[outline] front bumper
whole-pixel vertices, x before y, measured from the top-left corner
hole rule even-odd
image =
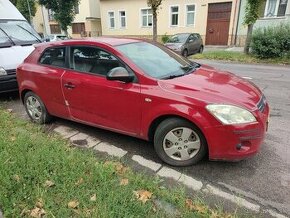
[[[258,152],[263,141],[268,127],[269,111],[269,107],[267,103],[262,111],[264,112],[258,111],[256,113],[257,122],[248,124],[236,125],[222,125],[218,127],[211,127],[206,129],[206,137],[208,142],[209,150],[209,159],[213,160],[217,160],[238,161],[250,157],[254,155]]]
[[[18,89],[18,86],[16,76],[16,71],[14,70],[7,70],[7,75],[3,76],[0,76],[0,93],[15,91],[19,90]]]

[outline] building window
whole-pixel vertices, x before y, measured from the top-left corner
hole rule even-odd
[[[72,33],[75,34],[84,34],[85,32],[85,24],[83,23],[73,23],[72,26]]]
[[[108,12],[109,20],[109,28],[114,29],[115,27],[115,13],[113,12]]]
[[[120,23],[120,28],[126,28],[126,12],[124,11],[119,11]]]
[[[178,21],[179,19],[178,20],[179,14],[178,16],[179,11],[179,7],[177,6],[171,6],[171,26],[178,26]]]
[[[49,21],[54,21],[55,20],[54,16],[55,12],[50,9],[48,9],[48,15]]]
[[[264,17],[278,17],[285,16],[288,0],[267,0],[266,5],[265,3]]]
[[[77,2],[76,5],[74,7],[75,14],[79,14],[79,4]]]
[[[194,25],[195,19],[195,5],[187,5],[186,8],[186,12],[187,20],[186,24],[187,22],[187,25]]]
[[[60,34],[61,33],[61,29],[59,25],[57,24],[50,24],[50,30],[51,34]]]
[[[152,10],[150,9],[141,9],[142,25],[142,27],[151,27],[153,22]]]

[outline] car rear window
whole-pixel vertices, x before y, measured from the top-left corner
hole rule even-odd
[[[65,47],[60,47],[56,48],[52,48],[46,49],[41,57],[39,62],[42,64],[54,66],[61,67],[65,67]]]

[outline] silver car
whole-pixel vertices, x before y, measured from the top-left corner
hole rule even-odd
[[[179,34],[173,35],[173,36],[169,38],[169,39],[165,44],[165,46],[178,53],[186,57],[189,55],[195,54],[198,53],[202,53],[204,48],[203,41],[201,37],[198,33],[181,33]]]
[[[44,41],[48,42],[52,41],[56,41],[69,39],[70,38],[65,35],[61,34],[50,34],[52,35],[47,35],[44,39]]]

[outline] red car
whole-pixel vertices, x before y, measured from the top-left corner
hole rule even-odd
[[[21,98],[32,121],[42,124],[48,122],[52,116],[59,117],[121,133],[154,142],[155,151],[163,161],[173,166],[185,166],[193,164],[199,161],[208,154],[210,160],[226,160],[237,161],[256,154],[264,138],[267,128],[269,112],[269,106],[262,92],[253,84],[231,73],[218,71],[211,67],[198,64],[180,56],[160,44],[136,39],[112,38],[97,38],[99,39],[61,41],[36,45],[35,49],[27,59],[17,68],[17,77]]]

